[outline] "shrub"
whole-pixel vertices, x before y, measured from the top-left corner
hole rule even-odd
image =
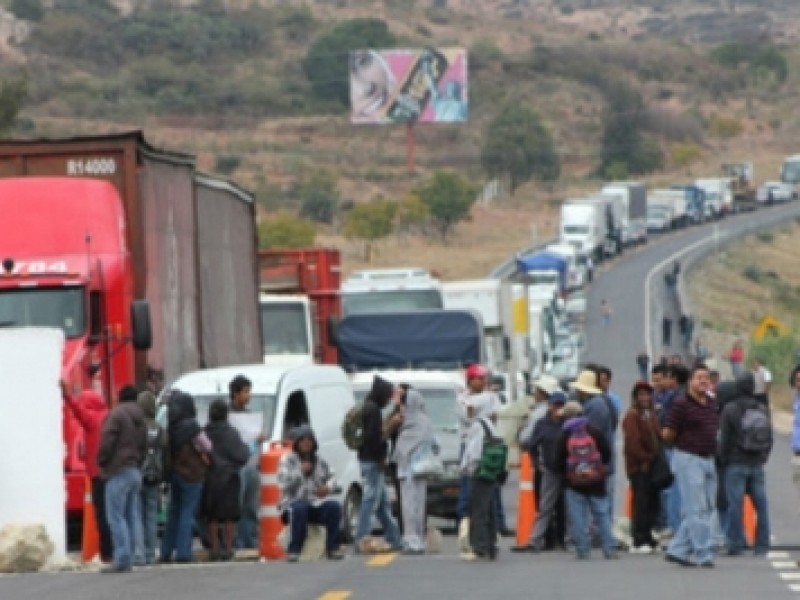
[[[315,227],[313,223],[299,218],[288,213],[281,213],[272,218],[259,223],[258,230],[259,246],[265,249],[310,247],[314,245],[315,233]]]
[[[224,175],[230,175],[241,165],[241,157],[237,155],[227,154],[223,154],[216,157],[215,170]]]
[[[743,125],[739,120],[733,117],[729,117],[718,115],[713,115],[709,124],[709,132],[715,137],[722,139],[726,139],[735,137],[739,135],[743,132]]]

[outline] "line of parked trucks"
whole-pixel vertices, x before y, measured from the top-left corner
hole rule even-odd
[[[203,370],[261,363],[272,369],[261,397],[265,407],[264,428],[268,440],[283,439],[291,426],[307,421],[333,441],[340,417],[316,405],[324,395],[316,388],[336,387],[346,371],[352,390],[338,400],[340,412],[365,396],[376,372],[392,381],[409,383],[423,390],[443,442],[446,476],[432,485],[429,507],[433,515],[453,518],[458,487],[457,395],[465,386],[462,369],[472,361],[488,364],[505,405],[500,426],[510,442],[528,411],[530,382],[543,372],[567,381],[577,374],[584,341],[579,324],[586,306],[581,290],[592,278],[593,264],[646,241],[652,207],[669,206],[671,222],[685,224],[702,220],[706,206],[717,206],[711,183],[649,193],[639,182],[610,182],[595,195],[567,200],[562,207],[559,239],[540,250],[517,258],[515,272],[504,278],[446,282],[416,268],[358,271],[343,280],[339,251],[329,248],[258,251],[254,197],[238,186],[198,171],[193,156],[154,149],[138,131],[111,135],[40,141],[0,140],[0,326],[46,326],[62,328],[66,341],[61,377],[73,391],[94,387],[113,403],[116,391],[125,383],[146,381],[149,373],[160,371],[169,383]],[[82,432],[70,411],[64,410],[65,472],[68,517],[79,520],[83,512],[85,447]],[[361,496],[356,468],[343,464],[348,480],[341,490],[351,531]],[[191,379],[198,390],[198,412],[203,417],[208,400],[225,395],[224,382],[209,375]],[[782,185],[800,186],[800,156],[787,158]],[[720,188],[721,204],[709,214],[723,213],[725,190]]]

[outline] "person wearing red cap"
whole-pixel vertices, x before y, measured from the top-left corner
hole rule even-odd
[[[489,370],[482,365],[474,364],[466,368],[465,376],[468,388],[459,395],[459,416],[461,457],[463,455],[467,437],[471,427],[478,415],[483,415],[496,420],[502,406],[498,395],[494,392],[487,389]],[[456,510],[458,521],[469,515],[470,480],[469,476],[462,476]],[[497,511],[498,532],[504,536],[513,535],[513,531],[508,528],[505,521],[505,516],[501,500],[500,489],[498,485],[495,504]]]

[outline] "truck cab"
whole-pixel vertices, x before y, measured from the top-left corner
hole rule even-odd
[[[791,185],[793,189],[792,199],[796,199],[800,198],[800,154],[797,154],[786,157],[783,162],[780,173],[780,180],[782,183]]]
[[[343,283],[341,289],[343,316],[370,313],[403,312],[440,309],[444,307],[440,281],[432,276],[425,270],[416,268],[400,268],[354,271]]]
[[[119,388],[134,381],[135,350],[147,350],[151,342],[149,307],[145,301],[134,301],[132,260],[126,244],[122,202],[115,188],[108,182],[85,179],[53,178],[0,178],[0,239],[2,243],[2,267],[0,271],[0,327],[54,327],[64,331],[65,343],[61,376],[70,394],[93,388],[111,405]],[[65,448],[64,464],[67,492],[67,516],[81,518],[84,504],[85,452],[82,430],[70,410],[64,409],[63,429]]]

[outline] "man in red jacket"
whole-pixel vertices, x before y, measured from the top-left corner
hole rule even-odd
[[[112,558],[112,548],[111,535],[105,511],[105,482],[100,476],[100,470],[97,464],[97,456],[100,443],[101,427],[108,413],[108,408],[101,395],[93,390],[89,389],[84,390],[75,397],[68,394],[66,386],[62,384],[62,394],[66,405],[83,429],[85,453],[84,457],[86,472],[91,481],[92,502],[94,506],[100,540],[100,554],[102,562],[110,562]]]

